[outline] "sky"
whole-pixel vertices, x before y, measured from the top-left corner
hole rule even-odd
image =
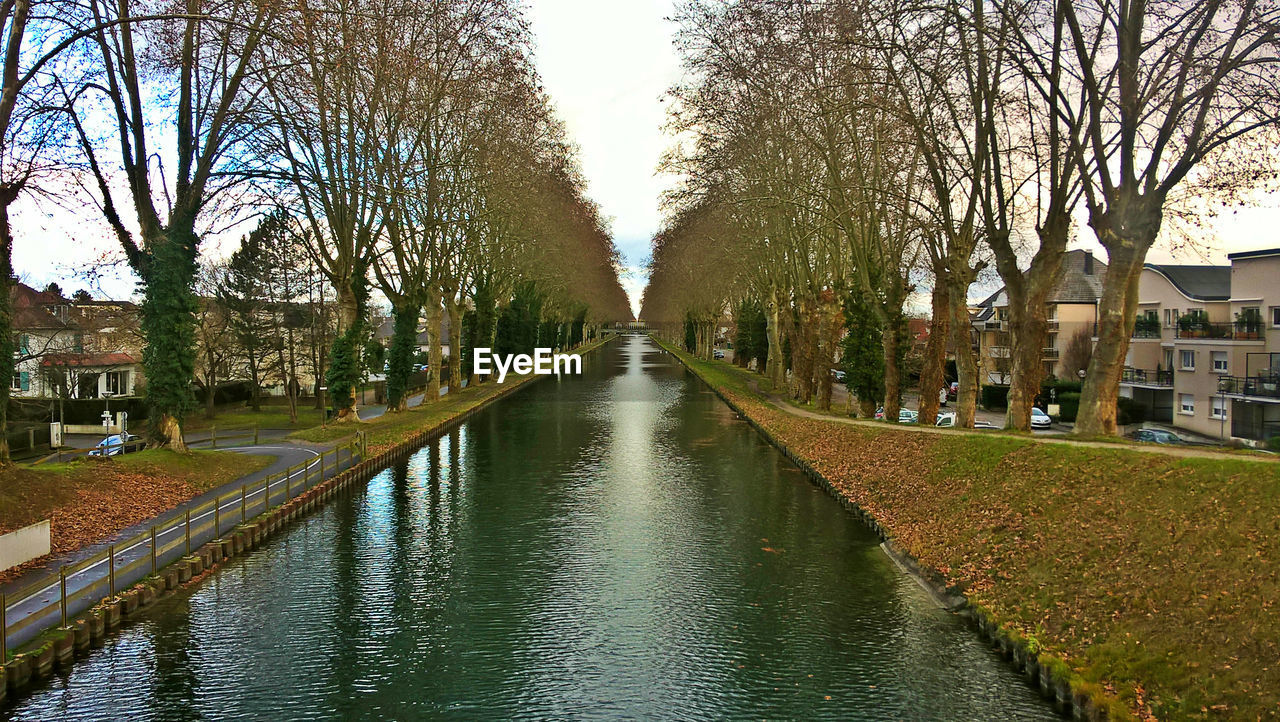
[[[577,147],[587,184],[587,195],[601,206],[625,259],[626,273],[622,281],[637,312],[645,281],[644,264],[650,252],[650,240],[660,224],[660,196],[672,180],[657,173],[658,162],[672,140],[662,130],[666,117],[665,93],[680,77],[679,62],[672,43],[676,26],[667,19],[675,12],[671,0],[529,0],[527,11],[536,42],[535,60],[546,90]],[[133,280],[126,271],[102,279],[96,286],[75,277],[76,269],[106,253],[119,253],[113,237],[95,209],[81,207],[77,213],[47,202],[37,206],[24,200],[14,218],[18,236],[14,251],[15,269],[26,282],[41,287],[49,281],[57,280],[67,293],[86,286],[120,299],[134,293]],[[1266,194],[1241,208],[1228,210],[1195,229],[1196,242],[1173,255],[1169,242],[1159,242],[1147,257],[1154,263],[1226,263],[1226,253],[1280,246],[1280,194]],[[228,256],[244,229],[238,227],[224,237],[205,239],[204,252]],[[1090,230],[1081,223],[1071,247],[1090,247],[1105,259]],[[993,273],[971,289],[973,298],[982,298],[1000,284]]]
[[[529,15],[536,41],[535,61],[551,100],[580,151],[580,159],[588,184],[587,193],[612,220],[612,230],[629,272],[622,282],[637,313],[645,279],[643,265],[650,252],[650,241],[660,222],[659,200],[668,181],[655,171],[669,142],[662,130],[665,119],[664,93],[679,78],[679,63],[672,45],[675,25],[665,20],[673,14],[672,3],[664,0],[531,0]]]

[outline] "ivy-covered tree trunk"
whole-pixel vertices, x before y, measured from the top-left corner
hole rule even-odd
[[[951,334],[955,350],[957,375],[956,427],[973,428],[979,384],[977,360],[972,346],[970,329],[971,325],[965,293],[972,279],[953,279],[953,285],[949,288],[951,315]]]
[[[419,309],[416,303],[406,301],[393,307],[393,335],[389,353],[387,379],[388,411],[397,412],[406,410],[408,406],[407,390],[409,378],[412,374],[419,316]]]
[[[765,372],[771,383],[772,387],[775,391],[783,388],[785,384],[785,370],[782,340],[783,335],[781,327],[781,296],[776,286],[771,286],[768,298],[765,303],[767,354]]]
[[[11,464],[10,451],[8,440],[8,419],[7,414],[10,396],[10,380],[14,376],[16,349],[11,302],[11,292],[13,271],[11,258],[12,244],[11,228],[7,209],[13,199],[6,194],[4,198],[0,198],[0,382],[0,447],[0,468]],[[5,188],[1,192],[7,192]]]
[[[449,394],[455,394],[462,390],[462,306],[455,297],[451,296],[447,300],[447,308],[450,320],[450,353]]]
[[[187,412],[195,406],[193,382],[195,371],[195,338],[197,303],[193,288],[197,269],[198,240],[191,223],[174,223],[157,238],[147,239],[147,258],[141,269],[144,291],[141,309],[141,328],[145,344],[141,357],[146,381],[146,398],[150,414],[151,446],[186,452],[181,426]]]
[[[477,280],[472,298],[475,306],[475,317],[471,344],[472,348],[481,347],[493,348],[497,317],[492,288],[486,280]],[[478,376],[473,374],[473,382],[482,383],[486,380],[486,376]]]
[[[338,423],[351,423],[359,421],[356,405],[356,387],[361,377],[360,356],[365,333],[368,286],[365,276],[367,268],[363,262],[357,260],[349,283],[337,290],[341,329],[333,344],[326,378],[329,397],[335,410],[334,421]]]

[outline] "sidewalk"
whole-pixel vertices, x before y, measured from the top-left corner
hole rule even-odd
[[[50,559],[0,586],[0,594],[5,594],[5,621],[9,649],[19,646],[60,621],[61,583],[58,570],[66,566],[67,615],[74,616],[110,593],[110,579],[114,567],[115,589],[123,589],[151,573],[152,533],[155,529],[155,555],[158,568],[166,565],[186,554],[188,534],[192,549],[224,533],[242,521],[290,498],[355,464],[360,458],[342,443],[316,444],[282,442],[234,449],[238,453],[275,456],[276,460],[265,468],[209,490],[165,512],[134,525],[96,543]],[[115,545],[113,564],[109,550]]]

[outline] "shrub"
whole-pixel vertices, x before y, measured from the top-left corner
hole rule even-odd
[[[1273,451],[1280,452],[1280,436],[1274,436],[1266,441],[1266,448]]]
[[[1117,399],[1117,424],[1122,425],[1131,424],[1149,420],[1150,416],[1150,409],[1145,405],[1131,398],[1121,397]]]
[[[1077,392],[1058,393],[1059,415],[1059,421],[1075,422],[1078,412],[1080,394]]]
[[[981,392],[981,398],[982,406],[988,410],[1003,410],[1007,408],[1007,399],[1009,390],[1009,386],[983,385]]]

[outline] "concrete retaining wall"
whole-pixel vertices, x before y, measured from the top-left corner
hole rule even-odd
[[[51,520],[46,520],[0,536],[0,572],[30,560],[49,554],[50,550]]]

